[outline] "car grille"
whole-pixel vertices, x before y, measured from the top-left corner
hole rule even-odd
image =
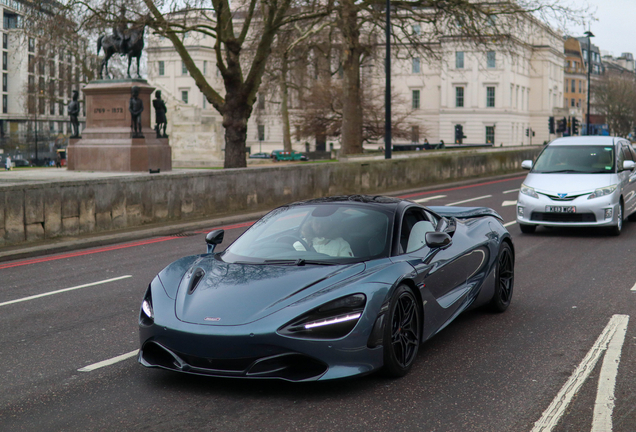
[[[564,202],[571,201],[572,201],[577,198],[586,194],[573,195],[564,197],[565,198],[562,198],[558,197],[560,196],[543,193],[538,193],[545,196],[549,198],[554,201]]]
[[[289,352],[267,357],[256,358],[218,359],[205,358],[187,355],[172,351],[153,341],[146,343],[140,352],[140,362],[146,366],[155,367],[201,375],[222,377],[261,378],[277,378],[290,381],[306,381],[318,379],[327,371],[328,366],[320,361],[299,353]]]
[[[576,222],[583,223],[596,222],[596,216],[592,213],[552,213],[532,212],[531,217],[531,221],[556,222],[561,222],[568,223],[566,222],[578,223]]]

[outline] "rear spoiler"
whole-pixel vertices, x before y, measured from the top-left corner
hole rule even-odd
[[[479,218],[477,217],[491,216],[503,221],[503,218],[493,209],[486,207],[464,207],[442,206],[427,206],[428,209],[442,217],[454,217],[460,219]]]

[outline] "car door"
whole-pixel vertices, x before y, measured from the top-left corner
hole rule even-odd
[[[623,190],[623,194],[625,205],[624,211],[626,216],[630,214],[636,210],[636,169],[632,170],[625,170],[620,173]],[[622,144],[622,149],[623,159],[633,161],[636,163],[636,153],[629,142],[624,141]],[[618,169],[622,169],[621,165]]]
[[[435,315],[433,321],[440,323],[444,323],[454,315],[468,291],[467,278],[471,271],[467,266],[471,260],[472,249],[464,242],[451,242],[450,246],[443,248],[429,248],[425,243],[425,234],[416,228],[424,224],[430,224],[431,230],[446,231],[450,236],[454,234],[455,226],[453,221],[441,220],[437,219],[430,213],[419,207],[411,207],[405,211],[401,221],[400,234],[400,251],[402,258],[406,260],[414,267],[415,273],[414,278],[417,286],[423,293],[422,297],[426,298],[424,291],[431,294],[436,303],[436,307],[427,310]],[[415,243],[422,246],[414,250],[409,250],[409,243],[413,248]],[[416,235],[420,239],[412,239]]]

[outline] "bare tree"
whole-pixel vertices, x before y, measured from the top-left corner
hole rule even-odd
[[[636,122],[636,81],[633,73],[621,73],[608,69],[606,73],[594,86],[592,90],[592,98],[595,107],[599,112],[605,116],[611,135],[621,136],[625,137],[631,132],[633,127]]]

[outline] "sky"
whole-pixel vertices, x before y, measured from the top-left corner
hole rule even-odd
[[[591,21],[591,31],[595,36],[592,40],[592,44],[598,46],[601,51],[607,51],[611,54],[616,57],[620,56],[622,52],[630,52],[636,56],[636,40],[635,36],[636,24],[636,0],[569,0],[563,3],[569,3],[581,9],[589,4],[589,11],[596,20]],[[581,26],[570,26],[569,33],[573,36],[582,36],[587,27]]]

